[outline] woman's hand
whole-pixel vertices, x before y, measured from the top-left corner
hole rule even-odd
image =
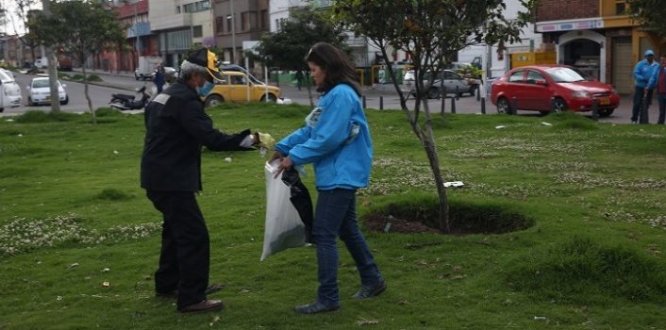
[[[282,173],[285,170],[287,170],[293,167],[293,163],[290,158],[289,156],[282,158],[277,170],[274,176],[274,178],[278,178]]]

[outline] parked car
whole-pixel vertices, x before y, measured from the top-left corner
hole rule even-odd
[[[602,117],[610,116],[619,105],[620,98],[617,92],[611,85],[594,80],[587,79],[570,67],[563,65],[536,65],[520,67],[512,70],[492,83],[491,102],[496,105],[499,113],[515,114],[517,110],[534,110],[546,114],[550,112],[572,111],[581,112],[592,110],[594,101],[598,102],[598,114]]]
[[[44,104],[51,104],[49,77],[34,77],[31,81],[28,87],[28,105],[30,106]],[[57,84],[60,104],[68,104],[69,100],[68,96],[65,89],[66,85],[62,84],[58,79]]]
[[[5,107],[17,107],[21,105],[22,99],[22,95],[21,88],[16,82],[14,76],[12,72],[8,70],[0,68],[0,112],[3,112]]]
[[[275,86],[267,85],[250,75],[248,76],[245,72],[239,71],[221,71],[222,80],[217,80],[211,92],[204,98],[205,106],[210,107],[217,105],[223,102],[248,102],[248,90],[249,92],[249,101],[254,102],[261,102],[265,101],[276,102],[281,96],[281,89]]]
[[[478,83],[465,78],[461,75],[451,70],[442,70],[439,74],[433,81],[432,85],[429,85],[430,77],[428,72],[423,79],[423,82],[427,97],[431,99],[438,98],[445,94],[452,94],[460,96],[465,93],[473,95],[478,87]],[[403,90],[415,96],[416,90],[414,85],[415,79],[415,74],[413,70],[408,70],[403,77]]]

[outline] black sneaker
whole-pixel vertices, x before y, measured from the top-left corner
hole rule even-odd
[[[365,299],[380,295],[380,294],[386,290],[387,286],[384,280],[380,280],[379,282],[373,285],[366,286],[362,286],[359,291],[354,294],[352,298],[359,299]]]
[[[339,305],[331,306],[327,306],[319,302],[315,302],[313,303],[304,305],[296,306],[294,309],[295,312],[302,314],[313,314],[318,313],[335,311],[335,310],[339,309]]]

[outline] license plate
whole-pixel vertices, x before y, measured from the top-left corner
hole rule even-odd
[[[610,104],[610,100],[609,97],[603,97],[599,98],[599,104],[602,105],[608,105]]]

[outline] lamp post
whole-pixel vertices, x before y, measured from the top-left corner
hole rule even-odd
[[[236,48],[236,43],[235,22],[234,0],[230,0],[231,23],[232,41],[232,48],[231,57],[232,63],[234,63],[235,65],[236,60],[235,56]]]

